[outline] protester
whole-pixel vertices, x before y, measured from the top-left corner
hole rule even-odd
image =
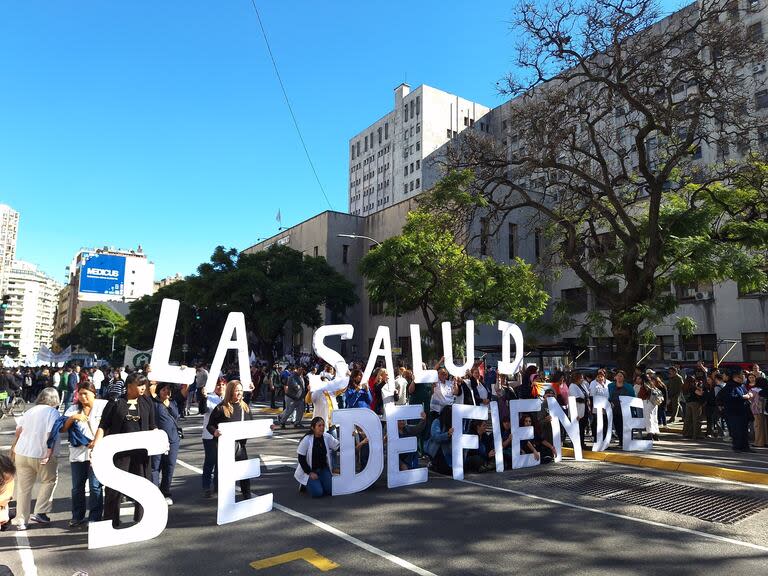
[[[28,521],[44,524],[51,523],[48,515],[53,509],[53,495],[58,478],[58,464],[55,455],[55,448],[49,448],[47,443],[59,415],[57,408],[61,402],[58,393],[53,387],[44,389],[38,396],[35,405],[20,418],[11,451],[15,459],[16,476],[17,513],[14,522],[17,530],[26,530]],[[40,483],[36,498],[34,513],[30,515],[32,489],[36,481]]]
[[[370,408],[372,397],[369,389],[367,383],[362,381],[363,372],[358,369],[353,369],[350,375],[349,385],[344,395],[344,404],[346,408]]]
[[[13,497],[15,483],[16,467],[12,459],[8,456],[0,454],[0,528],[5,528],[10,521],[9,505]]]
[[[732,443],[732,449],[737,452],[751,452],[752,450],[749,446],[748,429],[751,413],[750,395],[743,383],[743,375],[740,369],[731,369],[728,380],[718,397],[722,403]]]
[[[705,380],[701,381],[692,376],[688,376],[685,380],[683,385],[682,392],[685,403],[684,420],[682,435],[686,438],[695,440],[701,438],[701,422],[705,403],[704,392]]]
[[[206,408],[204,412],[202,430],[202,440],[204,451],[204,458],[202,480],[203,497],[210,498],[213,491],[218,490],[218,469],[217,465],[218,455],[218,446],[217,441],[208,429],[211,413],[222,400],[226,384],[225,382],[218,380],[212,393],[207,394],[206,399]]]
[[[659,440],[659,430],[658,413],[659,405],[658,401],[660,392],[656,387],[655,378],[655,373],[651,372],[651,375],[643,374],[635,376],[633,384],[635,395],[643,401],[643,416],[645,424],[645,431],[654,440]]]
[[[219,424],[229,422],[248,421],[252,419],[249,406],[243,400],[243,387],[240,381],[232,380],[227,383],[223,399],[212,411],[207,427],[208,432],[218,441],[220,435]],[[245,439],[236,440],[235,461],[248,460]],[[240,479],[239,484],[243,499],[251,498],[250,479]]]
[[[166,382],[160,382],[155,389],[156,395],[154,399],[155,417],[157,428],[165,432],[169,441],[169,452],[164,454],[151,455],[152,479],[153,483],[159,487],[168,505],[172,505],[173,501],[170,490],[179,450],[180,446],[180,438],[178,422],[180,415],[176,404],[170,401],[176,389],[174,384]]]
[[[680,398],[684,382],[676,367],[673,366],[669,368],[669,375],[667,385],[668,398],[667,407],[668,422],[671,423],[675,421],[680,410]]]
[[[109,401],[104,410],[94,442],[95,446],[104,436],[152,430],[156,429],[155,409],[151,400],[144,395],[149,382],[145,375],[137,372],[129,375],[126,381],[126,397]],[[116,454],[113,465],[120,470],[151,480],[151,467],[146,450],[137,449]],[[118,528],[120,524],[120,506],[121,494],[108,486],[105,491],[103,519],[112,521],[113,528]],[[138,523],[143,516],[144,510],[139,504],[135,502],[133,519]]]
[[[78,401],[64,413],[66,420],[61,430],[69,435],[69,456],[72,480],[72,516],[68,526],[77,527],[86,522],[86,498],[85,489],[87,481],[89,488],[88,511],[88,522],[96,522],[102,519],[104,502],[102,484],[95,475],[91,466],[90,456],[102,416],[107,404],[106,400],[96,398],[96,387],[88,381],[78,385]]]
[[[758,375],[754,372],[748,373],[748,393],[750,397],[750,407],[753,419],[754,439],[753,445],[756,447],[766,447],[766,423],[765,408],[766,402],[764,397],[760,394],[762,390],[761,386],[758,382]]]
[[[413,437],[420,437],[426,427],[427,416],[423,411],[417,424],[408,424],[406,420],[397,420],[398,434],[400,438]],[[418,452],[412,452],[410,453],[399,453],[400,466],[400,470],[406,470],[418,468]]]
[[[284,394],[287,399],[286,402],[287,406],[283,412],[278,418],[276,423],[283,430],[286,426],[287,421],[292,414],[294,415],[294,428],[303,428],[302,421],[304,413],[305,407],[304,397],[306,392],[303,377],[303,368],[297,367],[288,378],[284,388]]]
[[[302,489],[306,489],[314,499],[332,494],[332,476],[331,467],[333,459],[332,454],[339,449],[339,441],[330,434],[325,431],[325,423],[321,417],[313,417],[310,426],[310,431],[300,442],[297,449],[298,464],[294,476],[299,483]]]
[[[572,373],[570,376],[569,397],[574,398],[576,402],[577,410],[577,416],[579,420],[580,441],[583,448],[586,448],[586,433],[592,411],[591,406],[591,398],[589,394],[588,386],[580,373]],[[574,415],[570,415],[572,419]]]
[[[431,459],[432,469],[438,473],[448,475],[452,474],[452,452],[451,439],[454,432],[452,425],[452,410],[451,405],[446,405],[442,407],[438,417],[434,419],[431,425],[430,437],[425,448]]]
[[[492,437],[487,434],[487,420],[471,420],[468,433],[477,435],[478,439],[478,448],[467,450],[464,460],[464,467],[466,471],[473,472],[485,472],[495,470],[495,451]],[[481,382],[480,386],[484,389],[484,385]]]
[[[623,416],[620,397],[635,397],[635,393],[633,388],[625,383],[625,374],[623,370],[618,370],[614,376],[614,381],[608,385],[608,394],[613,413],[613,421],[615,432],[618,439],[619,448],[623,447]]]

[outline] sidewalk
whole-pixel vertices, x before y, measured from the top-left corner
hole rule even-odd
[[[646,468],[653,468],[695,475],[713,477],[754,484],[768,485],[768,448],[753,448],[753,453],[738,453],[732,451],[729,438],[721,439],[711,439],[703,438],[695,440],[686,439],[681,436],[682,424],[678,422],[663,430],[659,436],[660,440],[653,443],[653,449],[649,452],[626,452],[613,447],[605,452],[584,451],[584,458]],[[572,456],[571,449],[564,449],[564,455]]]

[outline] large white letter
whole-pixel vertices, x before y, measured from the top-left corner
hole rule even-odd
[[[553,445],[557,451],[555,462],[560,462],[562,459],[562,444],[560,432],[560,424],[561,422],[571,440],[573,448],[575,460],[583,460],[580,436],[579,421],[577,413],[577,406],[575,397],[569,397],[569,403],[568,407],[569,413],[574,415],[574,419],[570,420],[558,403],[556,398],[551,397],[547,397],[548,406],[551,419],[550,426],[551,424],[553,439]]]
[[[332,492],[334,496],[359,492],[373,484],[379,477],[383,470],[383,446],[382,427],[378,416],[372,411],[366,408],[353,408],[349,409],[334,410],[333,415],[334,424],[339,427],[340,454],[340,474],[333,477],[332,482]],[[355,426],[360,427],[366,433],[370,452],[367,466],[358,474],[355,470],[355,444],[353,434]]]
[[[453,430],[452,439],[452,464],[453,478],[459,480],[464,480],[463,453],[463,449],[478,449],[479,441],[477,434],[463,434],[463,419],[478,420],[487,420],[488,412],[487,406],[483,405],[479,406],[459,404],[452,404],[452,426]]]
[[[510,414],[511,432],[512,440],[511,444],[512,452],[512,465],[513,469],[528,467],[539,465],[540,462],[535,459],[533,454],[521,454],[520,449],[521,442],[525,440],[531,440],[534,436],[534,430],[532,426],[520,426],[520,413],[535,413],[539,412],[541,405],[539,400],[535,399],[526,399],[524,400],[510,400]]]
[[[445,360],[445,367],[450,374],[457,377],[464,377],[467,371],[471,369],[474,364],[474,321],[468,320],[466,323],[466,362],[461,366],[456,366],[453,361],[452,335],[450,322],[443,322],[441,325]]]
[[[384,326],[379,326],[377,331],[367,364],[362,377],[362,382],[367,382],[372,373],[378,357],[383,356],[385,360],[385,367],[391,380],[395,377],[393,363],[389,328]]]
[[[593,412],[596,416],[595,420],[596,422],[595,441],[592,447],[592,452],[603,451],[609,447],[611,439],[611,433],[613,422],[613,411],[607,397],[603,396],[593,396]],[[603,422],[602,413],[607,414],[607,430],[603,430]]]
[[[195,376],[195,370],[183,367],[169,365],[170,354],[179,310],[179,301],[170,299],[163,299],[154,342],[150,367],[152,371],[147,375],[150,380],[190,385],[194,380]]]
[[[218,440],[218,458],[217,462],[219,478],[217,524],[221,525],[271,511],[273,502],[273,494],[269,493],[261,496],[255,497],[236,503],[235,498],[235,482],[242,479],[256,478],[260,476],[260,460],[256,458],[239,461],[235,461],[235,444],[238,440],[252,438],[273,436],[269,420],[255,420],[247,421],[221,423],[218,428],[221,433]]]
[[[336,378],[344,377],[348,370],[348,366],[344,358],[336,351],[325,345],[324,339],[329,336],[339,335],[342,340],[349,340],[353,337],[354,331],[354,327],[349,324],[343,324],[339,325],[329,325],[320,327],[314,332],[312,343],[315,355],[334,367],[336,372]]]
[[[421,343],[420,328],[418,324],[410,324],[410,335],[412,351],[414,381],[418,384],[424,384],[433,383],[438,381],[437,370],[423,370],[422,367],[423,362],[422,357],[422,348]]]
[[[498,328],[502,333],[502,357],[498,364],[498,373],[511,376],[516,374],[524,358],[524,345],[522,332],[518,325],[502,321],[498,321]],[[515,357],[513,361],[510,361],[511,350],[510,349],[510,337],[515,343]]]
[[[157,430],[110,435],[103,438],[94,448],[91,454],[91,464],[94,473],[103,485],[111,488],[133,499],[136,506],[142,505],[143,516],[141,521],[125,529],[113,529],[111,520],[91,522],[88,527],[88,548],[93,549],[139,542],[151,539],[161,534],[166,527],[168,516],[168,508],[163,495],[155,485],[145,478],[119,469],[114,466],[114,454],[131,450],[146,449],[149,455],[162,454],[169,450],[168,436],[163,430]]]
[[[494,446],[496,470],[498,472],[504,472],[503,443],[501,433],[501,423],[499,415],[498,405],[496,401],[489,402],[492,424],[492,430],[494,441]]]
[[[237,350],[240,381],[243,386],[244,392],[248,390],[252,384],[250,371],[244,313],[240,312],[229,312],[215,355],[209,371],[206,387],[206,392],[211,393],[214,389],[223,365],[228,350]]]
[[[384,404],[387,430],[387,488],[392,488],[426,482],[428,478],[428,470],[425,466],[410,470],[401,471],[399,454],[404,453],[412,453],[417,451],[417,437],[399,437],[398,420],[420,419],[424,408],[420,405],[396,405],[392,403]]]
[[[632,416],[631,407],[639,408],[642,412],[644,405],[642,399],[634,397],[622,396],[620,397],[623,425],[623,451],[648,451],[652,449],[653,444],[652,440],[636,440],[632,438],[632,429],[638,429],[645,430],[645,421],[643,417],[636,418]]]

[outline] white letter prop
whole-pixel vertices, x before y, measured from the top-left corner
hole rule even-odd
[[[250,371],[244,313],[240,312],[230,312],[228,316],[210,368],[206,385],[206,392],[211,393],[214,389],[223,365],[228,350],[237,350],[238,365],[240,380],[244,391],[248,390],[252,384]]]
[[[652,449],[653,444],[652,440],[636,440],[632,439],[632,429],[638,429],[645,430],[645,420],[641,417],[637,418],[632,416],[631,407],[639,408],[642,412],[644,405],[642,399],[635,397],[620,396],[623,425],[623,451],[648,451]]]
[[[611,439],[611,432],[613,424],[613,411],[607,397],[603,396],[593,396],[593,412],[596,416],[596,424],[595,441],[592,447],[592,452],[604,451],[609,447]],[[607,416],[607,430],[603,430],[603,420],[602,415],[603,411]]]
[[[179,301],[170,299],[163,299],[154,342],[150,367],[152,371],[147,375],[150,380],[190,385],[195,379],[195,370],[182,367],[169,365],[170,354],[179,310]]]
[[[520,366],[524,359],[524,345],[522,332],[518,325],[502,321],[498,321],[498,328],[502,333],[502,357],[498,364],[498,373],[512,376],[517,373]],[[515,357],[513,361],[510,361],[510,336],[515,343]]]
[[[163,495],[155,485],[147,479],[114,467],[114,457],[116,453],[139,449],[146,449],[149,455],[162,454],[169,450],[168,436],[163,430],[157,430],[110,435],[103,438],[93,449],[90,460],[94,473],[103,485],[111,488],[135,500],[135,506],[142,506],[144,513],[141,521],[125,529],[116,529],[112,527],[112,520],[91,522],[88,527],[88,549],[94,549],[139,542],[151,539],[160,535],[167,525],[168,513],[168,506]]]
[[[489,403],[492,423],[492,429],[494,441],[494,446],[496,470],[498,472],[504,472],[503,444],[501,434],[501,423],[499,415],[498,405],[496,401],[493,401]]]
[[[332,477],[332,492],[333,496],[356,493],[365,489],[374,483],[382,473],[384,465],[383,458],[383,439],[381,423],[378,416],[372,411],[366,408],[353,408],[349,409],[334,410],[333,415],[334,424],[339,427],[340,454],[340,474]],[[359,473],[355,473],[355,446],[353,431],[355,426],[362,428],[368,438],[369,456],[367,466]]]
[[[531,440],[534,436],[534,430],[532,426],[520,426],[520,413],[530,412],[534,413],[539,412],[541,405],[539,400],[535,399],[526,399],[524,400],[510,400],[510,416],[512,443],[511,442],[512,454],[512,465],[513,469],[536,466],[541,463],[535,459],[533,454],[521,454],[520,449],[520,443],[524,440]]]
[[[464,377],[467,371],[471,369],[474,364],[474,321],[468,320],[466,323],[466,362],[460,366],[456,366],[453,361],[451,322],[443,322],[441,325],[446,370],[453,376],[458,377]]]
[[[341,324],[339,325],[332,325],[322,326],[317,329],[313,335],[312,345],[315,355],[322,359],[327,363],[334,366],[337,378],[342,377],[348,372],[348,366],[344,358],[336,351],[325,345],[324,340],[326,337],[339,335],[342,340],[349,340],[353,337],[354,331],[354,327],[349,324]]]
[[[553,445],[557,451],[555,462],[560,462],[562,459],[562,443],[560,431],[561,422],[571,440],[573,448],[575,460],[583,460],[576,400],[574,397],[569,397],[568,403],[569,414],[576,415],[573,420],[569,419],[558,403],[556,398],[547,397],[548,406],[551,418],[550,424],[552,429],[553,441]]]
[[[401,471],[399,454],[417,452],[417,437],[399,437],[398,420],[420,419],[424,407],[420,405],[396,405],[392,403],[384,404],[387,430],[387,488],[392,488],[427,482],[428,478],[428,470],[425,466],[411,470]]]
[[[488,408],[484,405],[479,406],[459,404],[452,404],[452,426],[453,430],[452,439],[452,464],[453,478],[457,480],[464,480],[463,453],[463,449],[478,449],[479,441],[477,434],[463,434],[463,419],[478,420],[486,420],[488,415]]]
[[[362,377],[362,382],[367,382],[372,373],[378,357],[383,356],[385,360],[385,367],[391,380],[395,377],[393,363],[389,328],[384,326],[379,326],[376,334],[367,364]]]
[[[270,493],[236,503],[235,498],[235,482],[242,479],[255,478],[260,476],[260,460],[256,458],[239,461],[235,461],[235,444],[238,440],[261,437],[272,437],[272,432],[269,420],[254,420],[224,423],[220,424],[218,428],[221,433],[218,440],[218,458],[217,462],[219,479],[218,496],[217,524],[221,525],[271,511],[273,503],[273,494]]]
[[[436,370],[423,370],[422,367],[423,362],[422,357],[422,348],[421,343],[420,328],[418,324],[410,324],[410,335],[412,352],[414,381],[418,384],[424,384],[433,383],[438,381],[438,375]]]

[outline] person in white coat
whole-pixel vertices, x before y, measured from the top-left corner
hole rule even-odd
[[[339,447],[339,441],[331,435],[325,432],[325,421],[320,417],[314,417],[310,425],[310,432],[300,442],[297,449],[298,464],[294,476],[301,486],[302,490],[306,489],[314,499],[332,494],[332,475],[331,471],[332,455]]]

